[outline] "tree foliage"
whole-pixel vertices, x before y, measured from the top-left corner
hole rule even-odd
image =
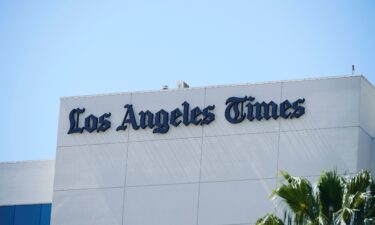
[[[312,185],[306,178],[295,177],[286,172],[281,172],[283,179],[282,183],[272,194],[273,199],[281,202],[284,208],[285,208],[283,221],[271,213],[256,221],[256,225],[356,225],[375,225],[375,186],[374,181],[369,171],[361,171],[351,177],[346,177],[339,175],[335,170],[321,173],[316,185]]]

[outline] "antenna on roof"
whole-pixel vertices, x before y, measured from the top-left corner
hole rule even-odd
[[[355,65],[353,63],[352,68],[352,75],[354,75],[355,71]]]
[[[177,84],[177,88],[180,89],[185,88],[189,88],[189,86],[186,82],[182,80],[179,80],[175,83]]]

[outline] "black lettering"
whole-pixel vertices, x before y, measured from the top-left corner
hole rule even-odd
[[[203,120],[201,121],[201,125],[205,125],[205,124],[207,125],[211,123],[211,122],[215,120],[215,114],[211,112],[210,111],[210,110],[214,110],[215,106],[216,105],[211,105],[207,106],[207,107],[203,109],[202,116],[203,114]]]
[[[249,121],[253,121],[254,119],[253,110],[254,106],[251,102],[255,100],[255,98],[251,96],[248,97],[249,103],[246,104],[247,110],[248,108],[247,114],[247,118]]]
[[[198,119],[197,121],[197,119],[202,113],[201,109],[199,107],[195,107],[195,108],[191,110],[191,123],[195,125],[199,125],[202,120],[203,119]]]
[[[186,101],[182,103],[183,109],[183,123],[186,127],[187,126],[190,124],[189,117],[189,103],[187,103]]]
[[[79,115],[85,112],[85,108],[79,109],[81,108],[77,108],[72,110],[71,111],[69,114],[70,127],[68,133],[68,134],[77,133],[82,133],[84,129],[79,127]]]
[[[305,102],[305,101],[304,97],[303,99],[299,99],[294,102],[293,101],[292,107],[294,111],[293,112],[290,118],[298,118],[304,114],[305,112],[305,108],[302,106],[298,104],[301,104]]]
[[[111,122],[105,118],[109,118],[111,115],[111,113],[104,113],[103,115],[99,117],[99,126],[97,130],[98,134],[100,132],[104,132],[111,127]]]
[[[148,127],[152,129],[154,126],[154,117],[153,113],[152,113],[148,110],[144,112],[142,111],[139,113],[140,117],[140,126],[142,129],[146,129],[144,128]],[[147,123],[146,121],[147,119]]]
[[[280,117],[285,118],[283,119],[287,119],[291,114],[289,111],[287,114],[287,112],[291,107],[292,106],[290,102],[287,100],[286,100],[280,104]]]
[[[175,109],[172,111],[171,110],[170,124],[176,127],[181,123],[181,120],[178,120],[177,122],[177,120],[182,114],[180,110],[180,109],[177,108]]]
[[[243,108],[244,103],[247,99],[246,95],[245,97],[241,98],[237,97],[231,97],[227,99],[226,104],[227,106],[225,112],[225,116],[228,122],[235,124],[242,122],[246,116],[246,112],[245,114]]]
[[[254,104],[255,108],[255,118],[259,121],[263,118],[262,113],[262,108],[260,103],[258,102],[257,102]]]
[[[278,115],[278,105],[272,101],[268,103],[268,104],[264,102],[260,103],[257,102],[255,105],[256,111],[256,116],[255,116],[257,120],[261,120],[263,118],[267,120],[269,120],[271,117],[276,120],[279,116]],[[270,111],[271,112],[271,116],[270,113]],[[271,107],[271,111],[270,110]]]
[[[153,133],[164,133],[168,132],[169,128],[169,123],[168,125],[169,119],[168,120],[169,115],[168,112],[162,109],[163,110],[158,111],[155,115],[155,124],[156,128],[153,131]]]
[[[85,118],[85,130],[86,130],[91,133],[92,132],[96,130],[97,129],[98,119],[97,117],[92,114],[90,115],[89,116]]]
[[[125,130],[127,127],[126,123],[130,123],[131,124],[133,129],[135,130],[139,129],[139,126],[137,124],[133,108],[131,104],[127,104],[123,107],[127,109],[127,110],[124,117],[123,121],[121,125],[117,127],[116,131],[123,130]]]

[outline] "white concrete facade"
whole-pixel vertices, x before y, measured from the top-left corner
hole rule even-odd
[[[41,204],[53,202],[52,201],[54,174],[54,160],[46,160],[44,161],[30,161],[10,162],[0,163],[0,206],[18,205]]]
[[[272,190],[277,187],[280,170],[285,170],[294,175],[305,176],[314,179],[323,170],[337,169],[341,173],[354,173],[362,169],[370,169],[374,160],[375,114],[375,89],[363,76],[350,76],[317,79],[195,88],[62,98],[61,102],[52,210],[52,225],[205,225],[252,224],[267,212],[274,212],[276,206],[268,198]],[[198,106],[202,108],[215,103],[215,119],[211,124],[203,126],[183,126],[173,127],[165,134],[154,134],[151,129],[135,130],[129,127],[124,131],[116,131],[117,125],[121,124],[125,113],[124,104],[132,104],[135,111],[146,110],[153,112],[163,109],[170,111],[180,106],[183,101],[188,101],[192,107]],[[259,101],[273,101],[279,103],[286,99],[294,100],[305,97],[305,114],[297,119],[273,119],[232,124],[224,119],[225,99],[234,96],[240,97],[253,95]],[[112,127],[104,133],[67,134],[69,127],[69,112],[76,107],[86,107],[85,117],[91,113],[96,115],[111,112]]]

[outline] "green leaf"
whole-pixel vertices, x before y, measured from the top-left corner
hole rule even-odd
[[[269,214],[265,215],[265,216],[261,218],[256,221],[256,225],[284,225],[283,221],[274,215],[272,214]]]
[[[302,224],[306,221],[314,222],[318,220],[318,206],[316,198],[314,195],[312,185],[307,179],[303,178],[295,177],[291,176],[286,172],[281,172],[282,175],[287,183],[283,183],[280,187],[273,192],[273,196],[276,196],[282,199],[294,214],[294,223]]]
[[[369,171],[365,171],[361,170],[363,171],[358,172],[355,176],[351,178],[347,184],[347,194],[350,195],[356,194],[358,192],[365,192],[370,186],[373,182],[371,175]]]
[[[332,224],[333,213],[341,209],[342,205],[343,195],[345,188],[345,181],[343,177],[339,176],[335,170],[333,171],[325,172],[321,174],[317,185],[318,191],[319,206],[322,220],[323,218],[326,223]]]

